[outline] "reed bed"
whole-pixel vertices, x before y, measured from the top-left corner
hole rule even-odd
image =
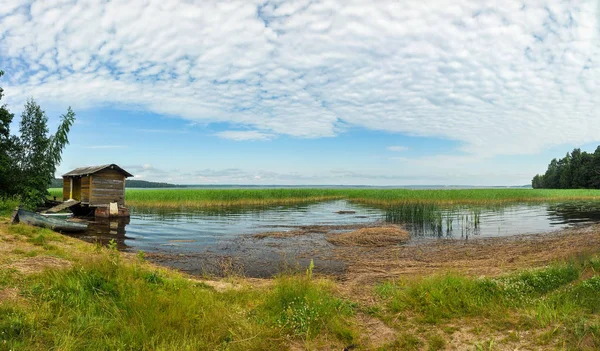
[[[216,207],[234,207],[239,206],[255,207],[269,205],[284,205],[306,203],[340,199],[344,196],[335,190],[327,189],[229,189],[224,190],[218,189],[179,189],[157,190],[128,189],[126,193],[126,200],[129,206],[143,208],[174,208],[197,209]]]
[[[600,200],[600,190],[596,189],[517,189],[513,188],[499,189],[439,189],[423,190],[401,189],[349,189],[345,191],[346,198],[354,202],[372,205],[388,206],[409,203],[421,203],[443,205],[466,204],[488,205],[515,202],[537,202],[579,200]]]
[[[428,190],[394,189],[390,188],[380,189],[355,189],[295,188],[286,188],[282,189],[126,189],[126,201],[129,206],[137,208],[198,209],[220,207],[282,205],[307,203],[340,199],[346,199],[352,202],[385,208],[407,204],[453,205],[462,204],[489,205],[517,202],[542,202],[580,200],[600,200],[600,190],[592,189],[570,189],[566,190],[556,189],[468,189]],[[53,188],[49,190],[51,196],[62,197],[62,190],[58,188]]]

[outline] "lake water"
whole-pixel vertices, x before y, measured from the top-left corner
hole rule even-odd
[[[290,206],[276,206],[260,209],[182,212],[171,211],[161,212],[145,212],[133,211],[130,220],[91,222],[89,231],[81,238],[90,241],[116,239],[122,249],[137,251],[142,250],[149,252],[197,252],[229,244],[249,235],[264,232],[293,230],[294,227],[312,225],[338,225],[380,222],[385,220],[385,211],[348,202],[343,200],[311,204]],[[491,237],[546,232],[582,224],[600,222],[600,202],[567,202],[547,204],[517,204],[488,208],[464,206],[440,209],[442,219],[437,227],[427,223],[406,223],[406,227],[411,233],[412,240],[420,240],[424,238],[437,238],[466,240],[477,237]]]

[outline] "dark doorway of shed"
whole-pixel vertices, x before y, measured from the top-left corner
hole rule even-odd
[[[72,181],[72,190],[71,197],[72,199],[80,201],[81,199],[81,178],[73,178]]]

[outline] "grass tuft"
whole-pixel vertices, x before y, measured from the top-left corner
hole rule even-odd
[[[309,276],[285,276],[277,278],[272,294],[266,298],[261,310],[268,323],[284,330],[286,334],[300,336],[307,339],[311,339],[322,333],[332,334],[350,344],[355,338],[353,330],[347,326],[349,317],[353,315],[353,308],[352,304],[333,295],[330,285],[325,281],[311,279]]]

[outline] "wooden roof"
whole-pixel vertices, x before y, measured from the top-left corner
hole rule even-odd
[[[105,165],[83,167],[77,168],[63,175],[63,177],[69,177],[84,176],[96,173],[106,169],[110,169],[115,170],[121,173],[126,177],[132,177],[133,175],[123,169],[115,164],[107,164]]]

